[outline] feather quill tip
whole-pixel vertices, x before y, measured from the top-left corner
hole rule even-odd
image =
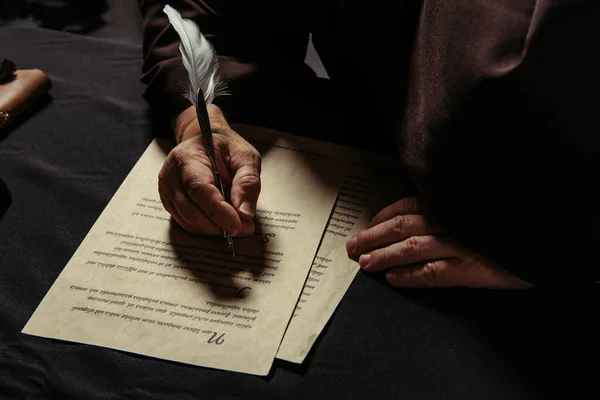
[[[204,96],[205,104],[211,104],[216,97],[227,94],[225,83],[221,81],[218,72],[218,58],[214,49],[208,40],[204,37],[197,24],[188,19],[183,19],[180,13],[168,4],[162,9],[180,38],[181,42],[179,47],[182,57],[182,62],[188,74],[188,84],[186,97],[197,107],[197,94],[200,88]]]

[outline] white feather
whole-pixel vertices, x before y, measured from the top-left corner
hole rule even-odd
[[[190,100],[196,106],[198,89],[202,89],[206,104],[212,103],[215,98],[220,95],[225,94],[225,85],[220,79],[218,73],[218,59],[213,47],[201,32],[199,28],[193,21],[182,18],[179,12],[167,4],[163,10],[172,25],[178,34],[181,40],[179,48],[182,55],[182,62],[188,73],[190,86],[189,86],[187,95]]]

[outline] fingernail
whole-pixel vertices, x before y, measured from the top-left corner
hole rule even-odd
[[[346,246],[347,251],[349,254],[354,253],[357,243],[357,238],[355,237],[353,237],[347,241]]]
[[[252,217],[254,216],[254,212],[253,208],[249,202],[246,201],[242,203],[240,207],[240,211],[246,215]]]
[[[368,269],[368,265],[371,259],[371,255],[369,254],[364,254],[360,256],[359,261],[359,266],[363,269]]]

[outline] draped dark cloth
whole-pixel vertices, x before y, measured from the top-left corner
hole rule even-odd
[[[41,26],[47,28],[61,30],[65,30],[76,33],[87,33],[102,24],[101,15],[109,9],[106,0],[88,0],[84,1],[76,0],[4,0],[0,2],[0,23],[7,23],[14,20],[31,18]]]
[[[179,0],[169,2],[188,18],[194,19],[218,50],[221,73],[234,92],[223,104],[232,117],[264,121],[263,114],[286,115],[294,99],[310,103],[311,95],[297,95],[313,85],[317,78],[303,61],[309,34],[336,88],[337,99],[327,105],[337,124],[333,129],[358,144],[377,142],[380,149],[388,149],[390,141],[397,143],[399,153],[433,219],[446,228],[454,238],[531,283],[542,286],[582,286],[599,281],[600,193],[594,186],[600,181],[600,140],[595,109],[600,88],[600,60],[595,51],[600,34],[600,3],[593,0],[436,0],[385,2],[323,1],[274,2],[262,0],[240,2]],[[186,78],[178,51],[178,38],[162,13],[163,1],[141,0],[145,29],[143,81],[148,85],[145,96],[168,119],[190,105],[180,94]]]

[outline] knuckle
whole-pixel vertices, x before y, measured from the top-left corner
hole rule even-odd
[[[190,179],[186,184],[187,188],[187,192],[190,197],[193,198],[199,194],[206,192],[207,188],[207,183],[201,181],[197,179]]]
[[[372,239],[373,236],[371,230],[368,229],[361,232],[357,235],[357,248],[360,249],[368,246],[368,245]]]
[[[378,264],[386,264],[388,261],[390,257],[390,252],[388,248],[384,247],[375,252],[375,262]]]
[[[173,156],[173,163],[175,167],[182,169],[187,164],[191,157],[198,156],[202,153],[187,146],[182,146],[180,145],[172,150]]]
[[[190,155],[188,149],[182,146],[176,146],[171,152],[168,158],[169,165],[173,165],[173,166],[181,168],[185,164],[187,160]]]
[[[176,146],[176,147],[172,149],[169,155],[168,159],[171,161],[175,161],[180,160],[180,159],[185,157],[186,150],[181,146]]]
[[[435,283],[439,281],[442,272],[442,268],[440,262],[436,261],[432,262],[428,262],[424,265],[423,269],[423,273],[426,280],[431,283]]]
[[[257,187],[260,188],[261,182],[260,178],[257,176],[252,174],[252,175],[248,174],[250,175],[244,175],[238,178],[236,182],[236,184],[242,188],[253,188],[253,189]]]
[[[393,218],[392,223],[391,230],[392,228],[392,233],[396,236],[402,236],[405,230],[406,221],[404,217],[405,216],[397,216]]]
[[[163,178],[175,168],[176,168],[178,163],[177,159],[181,157],[182,150],[180,148],[176,147],[168,154],[159,173],[159,177],[162,173]]]
[[[225,132],[229,128],[225,121],[219,118],[211,118],[210,122],[211,128],[211,130],[215,133],[221,133]]]
[[[165,182],[167,180],[168,170],[168,166],[166,162],[165,163],[161,169],[158,174],[159,187],[160,189],[160,184]]]
[[[259,162],[262,160],[262,156],[259,151],[252,147],[251,148],[249,152],[249,157],[250,157],[255,161]]]
[[[412,236],[405,240],[404,253],[407,254],[413,254],[418,253],[421,249],[422,245],[419,239],[415,236]]]
[[[262,158],[261,154],[254,148],[252,146],[248,145],[244,149],[240,151],[239,155],[241,159],[254,165],[260,165]]]

